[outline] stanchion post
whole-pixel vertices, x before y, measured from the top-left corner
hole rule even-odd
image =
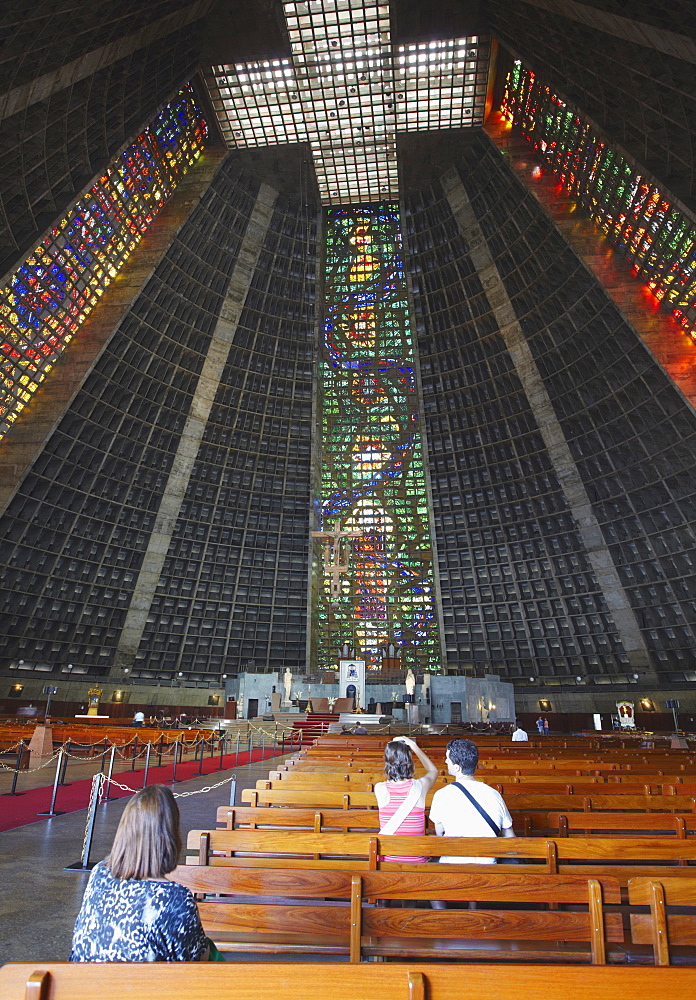
[[[209,741],[209,745],[210,751],[209,755],[211,758],[214,756],[215,748],[213,735],[211,732],[211,736]]]
[[[223,761],[224,753],[226,742],[226,734],[222,733],[219,738],[219,748],[220,752],[219,761],[219,765],[218,770],[223,768]]]
[[[110,796],[111,780],[113,771],[116,746],[112,744],[106,781],[106,793],[101,800],[103,803],[110,801]]]
[[[50,817],[63,814],[62,812],[56,811],[54,807],[56,802],[57,792],[64,754],[62,746],[58,753],[58,757],[54,782],[50,807],[48,811],[40,812],[37,815]]]
[[[164,734],[162,732],[159,739],[158,756],[158,767],[162,767],[162,754],[164,738]]]
[[[61,787],[67,785],[65,780],[70,751],[72,743],[69,739],[66,744],[66,748],[64,756],[62,771],[58,783]]]
[[[65,867],[65,871],[81,871],[90,870],[94,865],[89,861],[93,836],[96,813],[96,807],[99,801],[102,783],[105,780],[101,770],[93,776],[84,838],[82,855],[80,861]]]
[[[150,763],[151,748],[151,744],[149,741],[146,746],[146,753],[144,775],[142,788],[145,788],[147,784],[148,775]]]
[[[101,758],[100,769],[100,773],[104,773],[104,768],[109,746],[108,738],[105,737],[103,743],[104,741],[104,749]]]
[[[135,770],[136,753],[138,741],[137,734],[134,738],[132,752],[132,760],[131,771],[134,772]]]
[[[237,734],[236,742],[235,759],[235,766],[239,765],[238,764],[239,756],[240,734],[238,729]]]
[[[230,779],[230,795],[229,804],[232,808],[235,804],[236,794],[236,785],[237,783],[236,774]]]
[[[253,750],[253,731],[250,727],[249,736],[249,748],[248,746],[249,758],[248,763],[250,764],[252,762]]]
[[[262,731],[261,742],[261,759],[265,761],[265,733],[266,732]]]
[[[21,792],[16,792],[16,788],[22,757],[22,753],[25,747],[24,741],[20,740],[18,745],[16,762],[11,789],[9,793],[3,793],[3,797],[8,796],[16,797],[25,793]]]
[[[199,769],[198,774],[201,775],[203,766],[204,758],[204,746],[205,740],[201,738],[200,743],[200,747],[201,751],[200,756]]]
[[[176,740],[174,745],[173,764],[172,777],[168,783],[176,783],[177,760],[179,751],[179,742],[180,741]]]

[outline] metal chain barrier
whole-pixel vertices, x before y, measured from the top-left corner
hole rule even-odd
[[[31,773],[39,770],[47,766],[57,759],[60,752],[60,747],[59,751],[55,753],[52,757],[48,758],[45,762],[33,768],[29,768],[25,769],[25,773]],[[18,769],[15,767],[9,767],[5,765],[0,764],[0,768],[11,771],[15,771]]]
[[[191,791],[177,793],[173,793],[174,797],[187,797],[208,792],[224,785],[236,779],[236,773],[221,781],[212,785],[207,785],[200,789]],[[124,791],[134,794],[142,789],[135,789],[120,783],[112,778],[108,779],[104,778],[105,783],[114,785]]]

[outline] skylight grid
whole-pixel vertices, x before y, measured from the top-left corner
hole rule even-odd
[[[482,42],[477,35],[473,37],[398,46],[395,52],[394,71],[398,131],[412,131],[478,125],[482,124],[485,111],[489,49],[487,41]]]
[[[291,48],[291,59],[259,60],[250,63],[212,67],[206,78],[225,139],[231,146],[258,146],[310,141],[323,204],[342,205],[356,198],[366,201],[397,197],[398,183],[395,146],[397,132],[481,125],[484,119],[490,42],[475,36],[391,47],[389,5],[371,0],[285,0],[284,6]]]

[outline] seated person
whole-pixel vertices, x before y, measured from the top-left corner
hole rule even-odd
[[[417,745],[414,740],[400,735],[386,745],[384,753],[384,768],[388,780],[376,784],[374,790],[378,805],[381,828],[380,833],[387,835],[404,835],[423,836],[425,832],[425,804],[426,796],[438,776],[437,767]],[[384,856],[384,861],[411,862],[427,861],[426,857]],[[424,777],[417,779],[413,777],[415,769],[412,750],[426,769]]]
[[[208,960],[208,946],[194,898],[187,888],[165,877],[177,866],[181,845],[178,808],[171,790],[154,784],[136,793],[127,804],[120,821],[110,854],[91,873],[74,929],[70,962],[139,962]]]

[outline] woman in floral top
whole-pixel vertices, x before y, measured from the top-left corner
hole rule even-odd
[[[154,784],[135,794],[124,810],[109,856],[92,870],[75,926],[70,960],[77,962],[119,962],[194,961],[208,959],[208,942],[203,932],[195,900],[187,888],[165,877],[176,867],[181,847],[178,808],[170,789]]]

